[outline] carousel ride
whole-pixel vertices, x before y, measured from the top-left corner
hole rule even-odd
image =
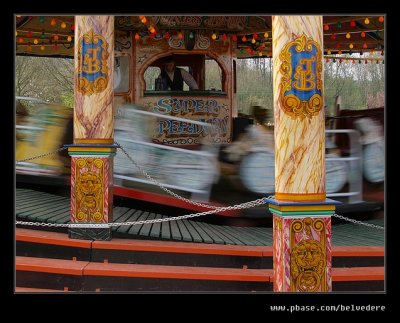
[[[145,181],[155,178],[165,188],[178,190],[190,201],[213,202],[213,189],[221,178],[219,145],[232,145],[238,132],[234,121],[238,116],[236,59],[272,57],[272,29],[271,16],[117,16],[114,20],[114,62],[113,117],[115,121],[114,139],[127,153],[117,152],[113,177],[106,184],[115,183],[114,196],[140,199],[157,203],[164,199],[166,205],[172,203],[172,199],[166,200],[157,186]],[[162,222],[168,216],[152,210],[142,210],[117,205],[114,209],[114,220],[123,221],[158,220],[150,225],[114,227],[113,232],[129,239],[115,243],[103,241],[69,243],[62,234],[43,233],[18,228],[17,242],[17,283],[20,288],[45,288],[83,291],[126,290],[239,290],[270,291],[278,286],[272,280],[280,279],[272,270],[272,233],[264,228],[236,228],[189,220]],[[383,290],[383,238],[378,234],[375,241],[363,231],[356,235],[353,226],[344,228],[356,238],[345,240],[343,232],[337,231],[333,255],[336,268],[333,272],[334,290],[350,290],[343,282],[354,281],[360,290]],[[384,16],[323,16],[323,54],[326,59],[341,59],[345,62],[355,52],[384,51]],[[75,21],[73,16],[16,16],[16,55],[74,57],[75,41]],[[328,134],[340,133],[348,136],[348,150],[335,156],[327,156],[327,194],[341,194],[351,205],[362,201],[362,150],[359,140],[360,134],[356,130],[331,129]],[[48,223],[64,224],[79,221],[78,214],[70,217],[70,199],[17,188],[17,218]],[[239,196],[245,191],[253,195],[271,194],[272,163],[273,153],[262,148],[251,152],[239,173],[241,184]],[[166,58],[173,55],[177,60],[177,65],[188,70],[199,85],[198,91],[164,91],[155,88],[155,79]],[[75,147],[67,147],[73,156],[71,165],[83,172],[86,164],[80,167],[76,159],[84,158],[85,141],[76,139],[86,125],[82,123],[84,110],[73,121],[78,123],[74,136]],[[89,175],[96,178],[95,172],[78,178],[85,208],[95,208],[99,184],[90,187]],[[205,77],[205,60],[213,60],[222,74],[219,86],[208,89]],[[17,125],[19,138],[34,139],[31,133],[44,134],[52,122],[34,125],[29,123]],[[41,140],[35,143],[21,145],[17,143],[18,158],[31,173],[43,167],[32,165],[26,149],[43,144]],[[81,52],[93,53],[105,40],[87,35],[92,45],[78,47]],[[317,283],[311,286],[296,286],[304,291],[318,290]],[[64,135],[48,137],[65,146]],[[299,276],[318,275],[307,267],[299,267],[306,273]],[[367,263],[371,268],[369,276],[358,269]],[[337,248],[342,244],[357,246],[357,251]],[[66,130],[68,118],[63,118],[63,126],[49,133]],[[133,171],[129,164],[141,163],[142,171]],[[93,90],[88,84],[79,84],[81,92]],[[163,240],[137,243],[132,238]],[[186,210],[195,209],[186,202],[179,206]],[[45,166],[52,170],[59,166],[54,164]],[[210,243],[210,248],[195,244]],[[350,275],[344,268],[353,266]],[[71,237],[80,238],[75,230]],[[95,220],[99,212],[92,212]],[[371,248],[361,249],[360,244]],[[20,101],[32,99],[19,97]],[[369,125],[359,125],[366,130]],[[113,147],[101,147],[105,151]]]

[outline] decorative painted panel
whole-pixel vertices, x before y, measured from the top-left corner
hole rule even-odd
[[[282,73],[280,99],[282,110],[293,118],[300,117],[300,118],[316,116],[322,108],[323,101],[322,96],[322,55],[320,45],[311,38],[304,34],[286,45],[280,54],[281,63],[280,72]]]
[[[277,200],[288,201],[324,201],[326,196],[325,167],[325,125],[323,103],[322,41],[323,41],[322,16],[273,16],[273,49],[274,55],[273,64],[275,146],[275,195]]]
[[[210,125],[210,127],[201,125],[192,124],[188,122],[178,120],[158,119],[153,127],[153,141],[169,145],[189,145],[198,144],[205,141],[210,141],[214,143],[229,143],[231,134],[231,124],[230,111],[227,98],[205,97],[146,97],[139,101],[139,105],[145,106],[148,111],[157,113],[191,120],[204,122]]]
[[[108,49],[109,45],[102,35],[96,34],[91,30],[78,39],[78,83],[77,87],[78,91],[85,95],[90,95],[103,92],[107,87],[109,80],[109,68],[107,63],[109,55]]]
[[[110,191],[110,185],[112,188],[112,157],[87,156],[71,156],[71,212],[72,222],[103,222],[107,223],[110,219],[109,218],[112,194]]]
[[[332,264],[331,243],[331,221],[330,217],[310,217],[298,218],[282,216],[274,214],[274,291],[280,291],[303,292],[317,292],[330,291],[332,287],[332,283],[331,268]]]
[[[307,218],[293,220],[290,225],[290,257],[291,285],[291,291],[310,292],[323,291],[327,290],[326,277],[326,244],[325,219],[306,217]]]
[[[113,56],[114,46],[114,16],[76,16],[75,38],[77,42],[75,49],[75,84],[74,113],[74,144],[76,139],[101,138],[113,138],[113,104],[114,62]]]

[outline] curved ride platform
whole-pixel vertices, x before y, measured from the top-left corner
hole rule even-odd
[[[64,232],[51,232],[52,227],[29,227],[16,229],[16,256],[17,284],[16,292],[34,293],[75,291],[80,292],[125,291],[218,291],[273,292],[272,237],[272,228],[264,227],[235,227],[224,225],[217,225],[191,220],[182,220],[142,225],[113,227],[113,241],[98,241],[69,239],[65,228],[57,229]],[[333,291],[384,291],[384,231],[348,223],[333,224]],[[70,198],[27,189],[17,189],[16,194],[16,220],[52,223],[70,223]],[[117,206],[114,210],[114,222],[120,222],[164,218],[165,215]],[[373,219],[366,222],[383,226],[383,219]]]

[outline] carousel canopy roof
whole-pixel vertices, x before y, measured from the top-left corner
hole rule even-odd
[[[226,41],[229,37],[234,41],[237,57],[242,58],[262,56],[272,57],[272,29],[271,16],[202,16],[115,16],[115,27],[116,33],[128,34],[132,32],[132,37],[152,37],[165,38],[195,35],[196,32],[201,31],[215,41]],[[16,16],[16,54],[21,55],[48,56],[59,56],[74,57],[74,16]],[[323,16],[324,54],[346,54],[384,50],[384,16],[377,15],[363,16],[335,16]]]

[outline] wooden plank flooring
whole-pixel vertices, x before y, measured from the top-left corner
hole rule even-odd
[[[115,237],[122,237],[136,239],[148,239],[176,241],[198,242],[212,244],[272,246],[272,228],[258,227],[235,227],[223,225],[215,225],[192,220],[180,220],[178,221],[113,227],[113,233]],[[17,188],[16,193],[16,220],[54,223],[70,223],[70,199],[43,192]],[[351,223],[341,223],[333,225],[332,241],[334,246],[384,246],[384,231]],[[125,207],[114,207],[113,211],[114,217],[114,222],[129,222],[164,218],[164,215],[141,210],[129,209]],[[384,226],[384,219],[372,219],[364,222]]]

